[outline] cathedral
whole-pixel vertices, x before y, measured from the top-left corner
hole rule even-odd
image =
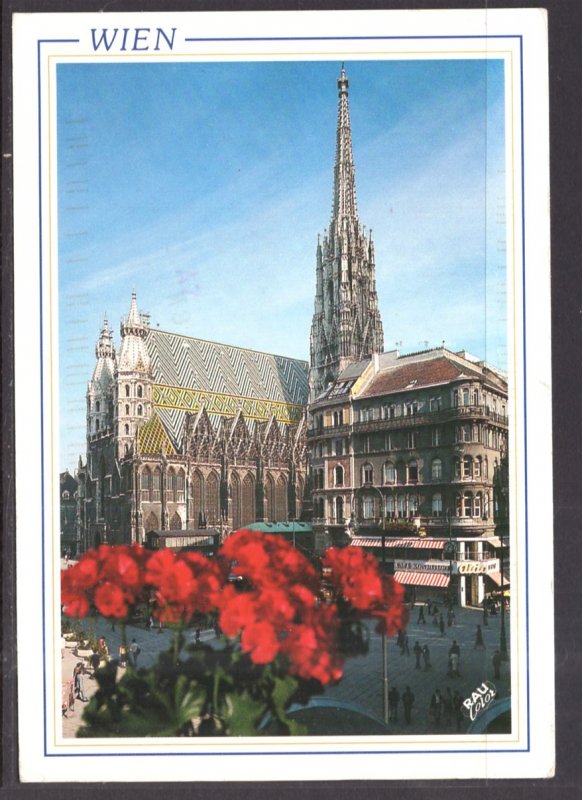
[[[148,316],[140,312],[134,291],[127,317],[121,322],[119,350],[114,346],[113,333],[105,319],[96,347],[96,363],[87,391],[87,451],[85,464],[81,458],[77,470],[78,498],[79,550],[101,543],[145,542],[151,532],[186,531],[214,528],[223,533],[256,521],[284,521],[301,518],[306,472],[306,439],[307,363],[300,361],[151,329]]]

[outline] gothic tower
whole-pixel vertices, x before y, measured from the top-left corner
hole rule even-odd
[[[114,399],[117,423],[116,430],[116,455],[119,460],[132,453],[135,442],[137,428],[151,417],[153,406],[153,391],[150,358],[145,339],[149,326],[149,317],[138,312],[135,290],[132,294],[129,315],[120,323],[121,343],[117,363]]]
[[[105,318],[95,350],[96,362],[92,377],[88,384],[87,395],[87,435],[88,439],[97,435],[101,435],[112,430],[113,416],[112,396],[115,367],[115,351],[113,340],[112,331],[109,327],[107,318]]]
[[[339,100],[338,107],[337,136],[334,172],[332,216],[329,230],[324,233],[323,243],[318,237],[316,260],[316,293],[310,345],[309,402],[313,401],[348,364],[383,351],[383,331],[376,290],[374,248],[370,232],[369,239],[361,227],[357,212],[354,167],[348,97],[349,82],[342,64],[338,87]]]

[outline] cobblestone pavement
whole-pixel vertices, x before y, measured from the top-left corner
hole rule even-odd
[[[500,697],[508,696],[510,689],[509,663],[502,664],[500,680],[495,679],[491,658],[499,646],[500,632],[500,616],[490,617],[488,626],[484,628],[482,612],[472,609],[455,609],[456,621],[454,626],[446,628],[442,638],[438,628],[429,623],[417,625],[417,610],[413,611],[408,629],[410,656],[402,655],[394,637],[388,640],[388,669],[389,687],[396,686],[401,695],[408,684],[415,696],[411,725],[406,725],[401,702],[398,711],[398,721],[394,720],[389,724],[395,734],[457,733],[455,722],[436,728],[428,713],[432,694],[438,687],[444,695],[446,688],[459,691],[463,699],[485,680],[490,680],[495,684]],[[382,689],[382,654],[381,637],[372,632],[370,636],[370,649],[368,655],[349,659],[346,664],[344,677],[338,685],[326,688],[325,697],[339,699],[359,705],[379,717],[383,718]],[[141,649],[137,666],[146,667],[154,663],[160,651],[170,646],[172,634],[170,630],[156,628],[148,630],[142,625],[127,625],[127,638],[128,644],[135,638]],[[83,628],[89,633],[94,624],[94,635],[105,638],[112,657],[117,657],[121,639],[119,626],[99,617],[92,622],[84,621]],[[81,716],[85,704],[76,699],[75,707],[63,721],[63,736],[74,736],[81,724]],[[416,670],[413,649],[416,640],[430,648],[432,667],[430,671]],[[454,638],[460,646],[460,678],[447,677],[448,652]],[[67,647],[63,667],[63,680],[71,680],[74,666],[79,661]],[[485,649],[479,650],[474,647],[477,624],[482,626]],[[96,689],[96,682],[87,674],[84,679],[86,696],[90,697]],[[203,630],[200,639],[210,643],[216,641],[214,630]],[[509,650],[509,615],[506,615],[506,635]],[[195,631],[191,628],[186,635],[189,641],[194,641]],[[466,729],[468,722],[463,718],[461,732]]]
[[[428,714],[432,694],[438,687],[443,695],[448,687],[453,695],[456,689],[464,700],[485,680],[493,682],[501,698],[510,694],[510,662],[502,663],[500,679],[495,679],[492,658],[500,642],[500,616],[489,617],[488,626],[483,627],[483,613],[476,609],[455,609],[456,620],[454,626],[446,628],[442,638],[439,629],[427,620],[426,624],[417,624],[418,610],[413,610],[407,631],[410,655],[402,655],[395,638],[388,639],[388,682],[390,688],[396,686],[401,696],[408,685],[415,696],[410,725],[406,725],[401,702],[398,709],[398,719],[388,723],[395,734],[457,733],[455,721],[436,727]],[[370,652],[365,657],[355,658],[347,662],[344,678],[338,685],[327,689],[324,696],[356,703],[382,718],[383,714],[382,650],[381,636],[371,633]],[[429,647],[432,665],[431,671],[416,670],[413,648],[416,641]],[[452,678],[448,676],[448,652],[454,638],[460,646],[460,677]],[[481,625],[485,649],[475,649],[476,625]],[[509,651],[509,615],[506,614],[506,638]],[[465,731],[470,721],[463,719],[459,730]]]

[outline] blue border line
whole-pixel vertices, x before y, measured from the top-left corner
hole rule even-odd
[[[520,93],[521,144],[522,238],[523,314],[524,334],[526,313],[525,238],[524,120],[523,34],[490,35],[482,35],[396,36],[292,37],[206,38],[185,38],[186,42],[289,41],[364,40],[488,39],[519,39],[520,55]],[[42,235],[42,158],[41,45],[47,43],[78,43],[80,39],[37,40],[38,111],[39,205],[39,273],[40,295],[40,353],[41,466],[42,552],[41,557],[42,571],[41,575],[43,628],[42,640],[43,664],[46,663],[46,631],[45,568],[44,439],[44,419],[43,396],[44,391],[43,350]],[[412,755],[427,754],[427,751],[407,750],[329,750],[238,752],[186,752],[98,753],[47,753],[46,674],[43,669],[44,756],[48,758],[103,757],[153,757],[262,756],[268,755],[289,756],[360,755]],[[494,749],[490,748],[470,750],[429,750],[428,754],[526,753],[530,751],[530,687],[529,664],[529,583],[527,483],[527,391],[524,392],[525,522],[526,556],[525,578],[526,586],[526,657],[527,747],[520,749]],[[524,390],[526,389],[526,339],[524,335],[523,355],[524,359]]]

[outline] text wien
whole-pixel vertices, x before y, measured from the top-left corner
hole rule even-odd
[[[100,34],[97,29],[91,29],[93,47],[95,51],[103,48],[109,52],[112,48],[121,51],[158,51],[162,49],[173,49],[176,28],[172,28],[169,34],[161,28],[152,29],[141,27],[139,28],[102,28]]]

